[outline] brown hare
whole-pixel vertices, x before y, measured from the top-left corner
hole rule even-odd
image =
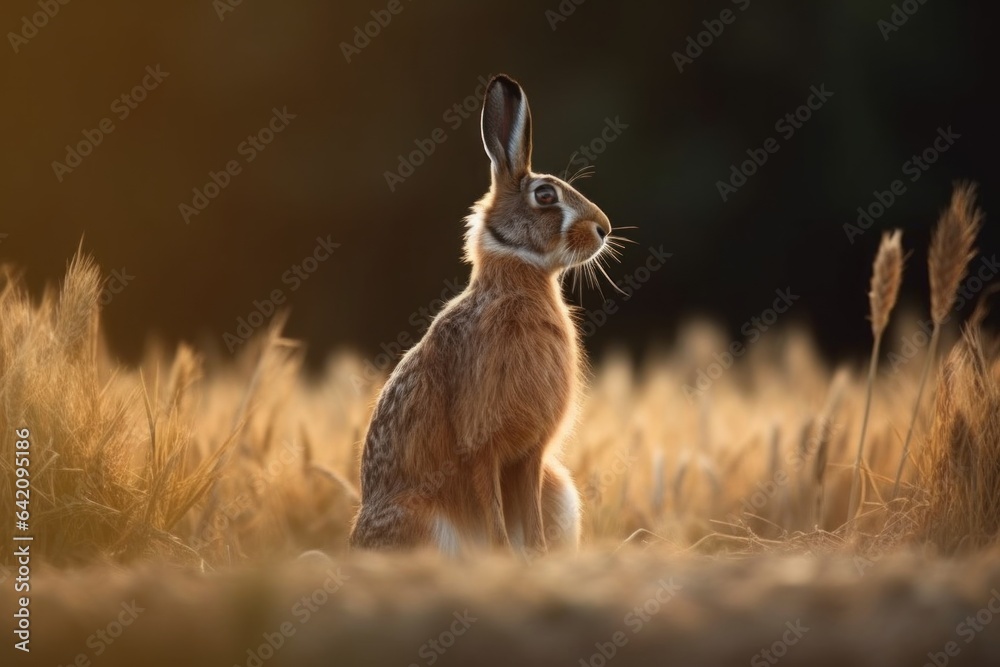
[[[560,289],[564,271],[596,260],[607,248],[611,226],[605,214],[564,180],[531,171],[531,117],[525,93],[515,81],[502,75],[493,78],[486,89],[481,122],[482,139],[491,163],[491,188],[468,215],[465,254],[472,267],[469,286],[442,310],[419,343],[406,353],[382,389],[368,429],[361,464],[361,504],[350,537],[353,548],[392,549],[430,546],[452,555],[477,547],[494,547],[533,556],[557,545],[577,547],[580,536],[580,498],[569,473],[551,451],[572,422],[584,363],[576,326]]]

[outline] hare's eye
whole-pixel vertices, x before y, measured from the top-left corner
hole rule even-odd
[[[551,184],[541,184],[534,192],[535,199],[538,204],[544,206],[556,204],[558,199],[556,190]]]

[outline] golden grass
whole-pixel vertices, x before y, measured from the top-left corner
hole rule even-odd
[[[942,385],[937,393],[929,450],[923,455],[930,467],[929,504],[927,518],[922,525],[927,538],[950,551],[967,551],[995,543],[1000,526],[1000,399],[1000,361],[994,341],[987,350],[977,330],[967,329],[961,343],[952,350],[942,371]]]
[[[966,274],[968,265],[975,256],[974,244],[983,220],[983,212],[975,206],[976,185],[969,183],[956,183],[949,208],[944,210],[934,231],[928,256],[931,310],[933,328],[929,344],[929,353],[925,359],[911,418],[904,442],[893,491],[893,498],[897,494],[901,475],[909,457],[914,425],[921,408],[921,403],[929,372],[936,358],[942,327],[953,307],[960,284]]]
[[[981,214],[972,208],[971,189],[959,189],[932,246],[934,334],[930,343],[911,318],[889,318],[901,278],[902,253],[898,235],[886,237],[876,259],[871,298],[875,350],[869,375],[853,365],[832,369],[817,353],[807,332],[785,328],[770,331],[693,400],[689,387],[730,343],[716,329],[695,321],[679,332],[676,342],[639,363],[625,352],[610,353],[596,365],[577,427],[563,449],[584,498],[584,548],[580,557],[555,554],[529,564],[492,555],[456,564],[432,554],[393,556],[347,553],[347,533],[357,502],[359,451],[380,380],[367,381],[362,358],[346,352],[332,357],[317,376],[303,374],[298,344],[281,336],[281,316],[234,358],[204,358],[185,344],[169,354],[153,348],[138,369],[115,363],[102,343],[99,320],[100,273],[83,254],[71,261],[62,287],[33,302],[8,268],[0,294],[0,497],[14,498],[14,429],[31,429],[31,518],[36,626],[44,640],[33,664],[67,664],[86,647],[84,632],[108,623],[121,601],[135,595],[153,610],[100,664],[252,664],[245,652],[288,611],[294,592],[315,587],[327,572],[287,561],[308,549],[323,549],[355,577],[324,622],[313,624],[267,666],[339,659],[335,664],[426,664],[415,652],[456,610],[473,604],[490,623],[448,657],[464,664],[575,664],[620,627],[627,609],[645,599],[650,582],[673,575],[687,577],[687,595],[651,624],[658,631],[637,636],[618,665],[644,664],[662,654],[704,665],[748,660],[806,610],[825,627],[783,664],[917,664],[924,652],[904,648],[906,623],[921,624],[927,650],[944,646],[959,611],[975,613],[1000,577],[994,565],[1000,528],[1000,343],[981,328],[986,307],[981,303],[939,368],[933,358],[941,330],[942,294],[960,283]],[[982,640],[962,655],[994,660],[1000,648]],[[928,375],[940,388],[926,408],[918,400]],[[949,233],[957,263],[938,270]],[[883,339],[893,370],[874,373]],[[2,521],[0,543],[12,544],[12,521]],[[939,623],[927,621],[927,599],[941,608]],[[851,510],[854,470],[865,475]],[[886,625],[886,614],[908,621]],[[14,595],[5,583],[0,602]],[[15,565],[5,550],[1,567]]]
[[[866,388],[865,408],[854,467],[848,516],[853,519],[856,515],[861,489],[863,454],[871,403],[883,336],[887,327],[891,313],[895,306],[902,282],[903,268],[903,255],[901,243],[901,232],[897,230],[883,235],[874,264],[869,295],[873,343]]]
[[[858,549],[925,538],[948,550],[996,541],[1000,497],[997,350],[977,329],[969,330],[943,369],[946,390],[915,425],[918,467],[890,503],[902,437],[920,381],[910,371],[865,382],[855,368],[829,369],[801,331],[777,332],[760,341],[692,405],[682,389],[727,343],[711,328],[695,323],[680,333],[676,348],[653,356],[638,371],[625,353],[609,355],[596,369],[581,421],[564,452],[584,496],[587,548],[611,550],[627,540],[711,553],[766,549],[775,542],[846,545]],[[32,525],[40,558],[59,565],[104,561],[126,563],[148,556],[209,567],[276,560],[314,547],[341,554],[357,497],[357,459],[378,382],[363,383],[362,360],[349,353],[332,358],[318,379],[306,379],[295,342],[280,337],[280,318],[235,360],[204,360],[184,345],[169,357],[153,351],[139,369],[115,365],[101,345],[98,321],[99,271],[80,255],[71,262],[62,289],[32,303],[9,272],[0,299],[0,433],[28,427],[32,434]],[[884,240],[873,279],[873,328],[880,341],[898,288],[902,261],[898,234]],[[870,482],[859,491],[859,535],[842,530],[851,514],[851,447],[867,406],[866,387],[874,387],[865,468]],[[13,497],[13,438],[0,441],[0,495]],[[13,527],[0,522],[0,540],[9,541]]]
[[[988,630],[969,644],[955,634],[956,624],[987,606],[1000,580],[1000,565],[995,550],[959,563],[934,563],[912,553],[874,559],[822,556],[765,555],[707,563],[705,559],[666,559],[651,551],[609,556],[590,551],[571,563],[559,558],[537,560],[530,568],[515,560],[492,557],[447,568],[433,555],[351,557],[332,566],[289,564],[262,572],[235,571],[213,577],[142,565],[126,571],[87,568],[81,572],[53,572],[38,583],[34,602],[39,640],[30,665],[65,665],[82,652],[97,665],[336,666],[350,667],[427,665],[501,667],[603,664],[617,666],[774,664],[753,656],[783,637],[789,622],[809,629],[778,664],[812,667],[889,667],[926,664],[928,651],[942,652],[948,641],[960,641],[963,665],[994,665],[1000,655],[994,633]],[[144,611],[99,658],[86,640],[133,601]],[[273,657],[254,664],[248,654],[269,655],[259,648],[285,623],[293,631]],[[449,647],[443,656],[428,648],[467,611],[471,625],[466,632],[442,643]],[[314,595],[331,576],[340,579],[340,587],[318,601],[308,616],[301,600]],[[601,663],[599,644],[607,654],[615,632],[628,642],[616,648],[615,660]],[[673,596],[655,599],[662,582],[675,587]]]

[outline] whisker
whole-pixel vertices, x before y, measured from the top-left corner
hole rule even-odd
[[[611,259],[616,259],[612,256],[607,255],[601,254],[596,258],[599,265],[608,271],[610,268],[608,261],[610,256],[610,260]]]
[[[601,255],[606,254],[620,255],[623,250],[622,246],[606,241],[600,252]]]
[[[597,268],[604,276],[612,287],[621,294],[624,295],[627,294],[616,284],[614,282],[607,273],[604,268],[600,263],[594,264]]]
[[[577,303],[583,306],[583,289],[586,278],[580,270],[579,266],[573,268],[573,288],[576,292]]]
[[[601,297],[602,303],[606,300],[598,278],[595,270],[595,266],[603,272],[603,271],[596,262],[592,262],[587,265],[593,277],[594,281],[594,285],[597,289]]]
[[[571,293],[576,291],[577,284],[578,278],[578,272],[574,269],[570,271],[572,276],[572,280],[570,288]]]
[[[587,178],[593,175],[596,170],[593,166],[588,164],[580,169],[569,178],[567,179],[567,183],[572,184],[576,180],[583,178]]]
[[[622,236],[616,235],[612,235],[606,238],[610,240],[616,241],[620,241],[634,244],[639,245],[637,241]]]
[[[562,175],[563,180],[566,180],[567,174],[568,176],[570,166],[577,155],[579,151],[574,151],[570,157],[565,169],[563,170]]]

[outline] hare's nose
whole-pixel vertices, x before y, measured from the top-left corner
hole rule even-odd
[[[600,240],[602,241],[606,238],[608,234],[608,230],[604,227],[598,223],[595,223],[595,230]]]

